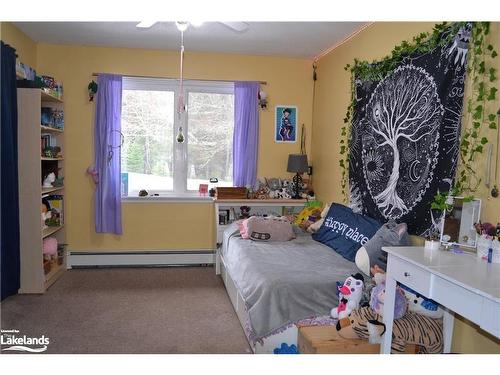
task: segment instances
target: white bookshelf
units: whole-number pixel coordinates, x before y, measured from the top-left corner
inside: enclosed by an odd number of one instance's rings
[[[66,255],[63,264],[59,265],[57,261],[51,263],[51,270],[45,274],[42,249],[43,239],[51,236],[56,238],[59,244],[66,243],[65,225],[44,228],[41,219],[41,207],[42,199],[52,195],[65,195],[64,186],[46,188],[42,187],[42,169],[45,163],[57,163],[58,176],[64,176],[64,157],[55,158],[41,157],[41,134],[49,134],[56,139],[57,146],[60,146],[64,156],[64,131],[41,125],[41,107],[51,107],[57,109],[63,109],[63,101],[44,92],[40,89],[32,88],[17,88],[18,110],[18,152],[19,186],[20,235],[21,281],[19,293],[44,293],[62,274],[66,268]],[[60,215],[64,221],[65,216],[63,211]]]

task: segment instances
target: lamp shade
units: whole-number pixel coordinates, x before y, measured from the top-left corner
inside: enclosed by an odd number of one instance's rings
[[[307,155],[303,154],[290,154],[288,158],[287,172],[298,173],[304,173],[308,171],[308,166]]]

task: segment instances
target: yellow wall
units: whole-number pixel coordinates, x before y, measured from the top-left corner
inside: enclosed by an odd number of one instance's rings
[[[21,31],[10,23],[6,22],[0,22],[0,36],[1,40],[15,48],[17,54],[20,61],[30,66],[35,69],[37,68],[37,46],[35,42],[28,37]]]
[[[435,23],[390,23],[382,22],[373,24],[350,40],[337,48],[319,60],[313,123],[313,135],[314,185],[316,194],[324,201],[333,201],[342,202],[343,198],[340,187],[341,171],[338,165],[339,155],[339,143],[340,131],[350,98],[350,74],[344,70],[345,65],[353,62],[354,58],[370,61],[380,59],[389,54],[391,50],[403,40],[410,40],[414,36],[424,31],[430,31]],[[478,332],[474,325],[457,320],[453,344],[453,350],[458,352],[477,353],[500,353],[500,341]],[[500,198],[483,201],[482,221],[500,222]],[[491,23],[491,42],[500,53],[500,23]],[[483,178],[484,162],[484,157],[478,160],[477,169]],[[496,131],[490,131],[485,134],[496,145]],[[476,194],[483,199],[487,198],[484,187]],[[495,111],[499,106],[498,98],[492,107]],[[498,70],[500,62],[497,57],[496,66]]]
[[[123,205],[123,219],[124,233],[122,237],[95,233],[93,217],[93,187],[84,170],[93,163],[93,103],[89,103],[86,89],[93,72],[107,72],[120,74],[177,77],[179,73],[179,52],[169,51],[38,44],[38,69],[45,74],[51,75],[63,82],[65,101],[65,148],[67,199],[67,239],[70,249],[82,251],[153,249],[200,249],[213,248],[214,217],[212,204],[148,204],[128,203]],[[268,94],[270,103],[268,111],[261,111],[258,175],[269,177],[290,177],[286,172],[287,154],[300,151],[300,144],[274,144],[274,106],[278,104],[298,105],[299,111],[299,123],[305,123],[309,146],[311,142],[312,96],[312,73],[311,61],[299,59],[203,53],[191,53],[187,51],[185,61],[185,77],[193,79],[249,80],[268,81],[263,88]]]
[[[96,235],[94,229],[92,196],[93,188],[84,170],[92,163],[92,124],[93,104],[88,104],[86,90],[92,72],[110,72],[126,74],[176,77],[178,73],[178,54],[174,52],[73,46],[37,45],[12,25],[2,22],[0,31],[2,39],[16,48],[21,60],[45,74],[53,75],[64,83],[66,118],[66,140],[67,230],[68,241],[72,250],[196,249],[209,248],[213,245],[213,206],[206,204],[142,204],[123,204],[124,236]],[[311,147],[311,61],[267,57],[186,53],[186,74],[189,78],[244,80],[265,80],[269,83],[265,90],[269,93],[270,109],[261,113],[261,125],[259,155],[259,176],[285,175],[287,153],[298,151],[299,145],[277,145],[273,143],[273,106],[277,104],[298,104],[300,121],[306,123],[308,139],[308,154],[314,162],[314,188],[322,200],[341,201],[338,141],[342,122],[349,99],[349,74],[342,69],[356,57],[369,60],[382,58],[398,43],[432,27],[434,23],[376,23],[319,61],[313,134]],[[500,353],[499,341],[477,331],[474,325],[457,320],[453,345],[453,351],[472,353]],[[497,221],[495,214],[500,208],[500,199],[483,202],[483,220]],[[500,50],[499,23],[492,24],[493,44]],[[494,133],[488,137],[494,141]]]

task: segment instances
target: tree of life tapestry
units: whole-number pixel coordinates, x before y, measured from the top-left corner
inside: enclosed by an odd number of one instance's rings
[[[448,44],[424,54],[407,56],[395,70],[379,81],[365,81],[355,78],[356,97],[351,132],[349,162],[349,183],[350,205],[353,210],[383,221],[394,220],[407,223],[411,234],[426,235],[435,220],[432,216],[430,205],[436,192],[449,191],[452,186],[459,157],[460,133],[468,44],[470,37],[470,25],[466,24],[457,33]]]

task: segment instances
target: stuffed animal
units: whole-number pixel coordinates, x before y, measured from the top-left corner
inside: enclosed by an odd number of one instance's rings
[[[278,189],[282,188],[282,183],[280,179],[278,178],[269,178],[271,179],[267,179],[267,184],[268,188],[272,191],[278,190]]]
[[[418,314],[424,315],[434,319],[439,319],[443,317],[443,309],[434,301],[423,296],[419,294],[413,290],[403,285],[400,285],[402,291],[408,303],[408,311]]]
[[[258,181],[258,187],[256,191],[255,192],[255,199],[265,199],[269,198],[269,195],[270,191],[267,185],[267,183],[265,179],[259,178]]]
[[[321,210],[322,212],[321,206],[308,206],[303,209],[297,216],[293,222],[293,224],[297,225],[302,228],[306,229],[312,224],[321,218]]]
[[[443,346],[442,320],[435,319],[410,312],[401,318],[394,321],[393,328],[393,335],[391,347],[393,353],[404,353],[407,344],[414,344],[420,347],[423,352],[431,354],[442,353]],[[336,326],[339,336],[346,339],[363,339],[368,340],[372,343],[378,343],[385,332],[385,326],[380,315],[376,313],[368,306],[355,309],[349,316],[338,321]]]
[[[52,237],[48,237],[44,239],[43,240],[43,253],[44,259],[49,260],[53,260],[57,259],[57,251],[58,243],[56,238]]]
[[[279,188],[277,194],[278,199],[291,199],[291,195],[288,193],[286,189],[282,188]]]
[[[255,193],[255,198],[258,199],[267,199],[269,196],[269,190],[266,186],[262,186],[258,188]]]
[[[370,299],[370,306],[376,314],[383,315],[384,304],[385,296],[385,274],[381,273],[376,273],[374,279],[377,285],[372,289]],[[398,287],[396,290],[395,302],[394,315],[394,319],[398,319],[404,316],[407,310],[408,306],[407,301],[402,290]]]
[[[331,316],[336,319],[341,319],[349,315],[351,311],[357,308],[362,297],[364,282],[364,278],[359,272],[347,278],[341,287],[338,287],[339,295],[339,305],[331,310]]]
[[[315,222],[308,227],[307,230],[308,232],[313,233],[314,233],[319,230],[323,223],[325,218],[329,211],[331,204],[326,204],[321,213],[320,218],[320,219]]]
[[[271,190],[268,195],[269,195],[269,198],[274,199],[291,199],[291,197],[288,193],[286,189],[282,188],[280,188],[276,190]]]
[[[43,187],[47,188],[49,187],[53,187],[52,183],[56,180],[55,173],[51,172],[52,173],[47,174],[43,182]]]

